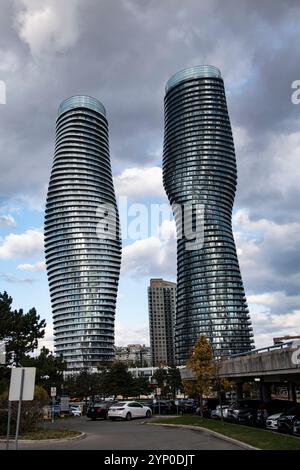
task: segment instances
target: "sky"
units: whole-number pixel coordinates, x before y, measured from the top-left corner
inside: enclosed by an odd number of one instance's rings
[[[163,134],[163,103],[165,83],[172,74],[184,68],[201,64],[211,64],[220,68],[224,80],[237,157],[238,186],[233,215],[233,225],[239,260],[254,329],[256,348],[271,345],[273,336],[300,333],[300,183],[300,106],[292,103],[292,83],[300,78],[299,59],[300,6],[298,0],[264,0],[260,2],[231,0],[44,0],[0,0],[0,90],[6,87],[6,104],[0,104],[0,292],[6,290],[13,298],[15,308],[37,308],[39,314],[48,321],[43,344],[52,349],[53,339],[50,299],[43,255],[43,226],[45,201],[53,157],[57,108],[62,100],[74,94],[87,94],[97,98],[106,106],[110,135],[110,152],[117,197],[128,198],[128,204],[167,204],[161,177]],[[165,240],[158,234],[173,226],[171,222],[162,220],[158,231],[144,233],[142,239],[124,238],[121,278],[116,315],[116,344],[149,343],[147,289],[151,276],[176,281],[176,243],[174,237]],[[127,217],[125,211],[122,216],[123,226]]]

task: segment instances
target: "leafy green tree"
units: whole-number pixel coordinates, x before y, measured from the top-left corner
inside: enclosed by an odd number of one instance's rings
[[[168,368],[167,375],[167,382],[170,388],[173,398],[176,398],[176,394],[177,390],[181,390],[183,387],[182,381],[179,369],[175,366],[173,366]]]
[[[134,379],[132,392],[132,396],[138,397],[141,395],[149,395],[153,393],[153,386],[151,385],[146,377],[139,377]]]
[[[23,361],[23,365],[29,367],[36,367],[36,384],[41,386],[45,389],[50,393],[50,388],[55,386],[58,390],[58,392],[62,391],[63,383],[64,380],[63,373],[67,368],[67,365],[62,356],[55,356],[44,346],[37,357],[26,357]]]
[[[168,377],[168,373],[167,369],[162,366],[160,366],[155,372],[153,375],[153,378],[157,386],[157,387],[161,389],[161,393],[162,397],[165,397],[169,388],[167,382]]]
[[[200,406],[200,414],[203,418],[203,396],[208,394],[210,390],[210,387],[215,376],[213,350],[206,336],[200,336],[197,341],[192,351],[186,366],[195,376],[195,380],[190,380],[184,381],[184,386],[185,392],[189,395],[198,397]]]
[[[135,383],[133,375],[129,372],[127,366],[121,362],[113,362],[107,369],[102,372],[101,377],[102,386],[101,389],[104,395],[107,396],[114,395],[112,396],[122,395],[123,397],[127,397],[132,395],[134,391],[135,387]]]
[[[64,385],[64,390],[68,392],[71,397],[83,398],[87,402],[87,397],[93,397],[101,393],[101,373],[91,373],[86,370],[82,370],[80,373],[71,375],[65,380]]]
[[[6,342],[6,361],[7,365],[11,365],[20,366],[26,355],[33,352],[38,346],[38,340],[44,337],[46,324],[45,320],[40,320],[40,317],[37,313],[35,308],[30,309],[27,313],[24,313],[22,309],[18,310],[12,310],[12,298],[8,296],[7,291],[2,294],[0,292],[0,315],[1,319],[0,326],[0,340]]]

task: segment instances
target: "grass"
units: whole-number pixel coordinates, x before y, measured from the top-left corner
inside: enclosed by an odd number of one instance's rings
[[[164,418],[156,419],[151,422],[155,423],[185,425],[192,425],[206,428],[237,440],[263,450],[300,450],[300,438],[295,437],[261,429],[230,423],[207,419],[192,415],[187,415],[174,418]]]
[[[35,440],[56,439],[61,439],[79,436],[81,433],[77,431],[73,431],[66,429],[41,429],[39,428],[35,430],[30,432],[24,433],[18,438],[21,440]],[[6,439],[6,436],[2,436],[1,439]],[[14,436],[12,436],[11,439],[14,439]]]

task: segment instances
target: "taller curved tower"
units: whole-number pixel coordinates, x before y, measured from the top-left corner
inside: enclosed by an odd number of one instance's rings
[[[94,367],[101,361],[108,361],[114,359],[114,320],[120,268],[121,252],[121,244],[119,234],[119,222],[109,154],[108,125],[104,106],[96,99],[85,96],[74,96],[62,102],[58,111],[55,152],[47,199],[45,221],[45,253],[54,324],[55,349],[57,354],[62,354],[71,370]]]
[[[184,208],[191,207],[195,212],[199,206],[204,208],[203,223],[203,246],[195,244],[194,248],[187,249],[188,240],[184,232],[182,237],[178,236],[177,247],[177,305],[175,335],[176,358],[179,365],[185,364],[198,336],[205,335],[209,338],[216,356],[233,354],[250,350],[253,346],[251,324],[232,231],[232,211],[236,188],[237,174],[235,152],[230,122],[228,114],[223,80],[220,72],[216,67],[203,65],[183,70],[172,76],[167,83],[165,99],[165,132],[163,162],[163,179],[165,189],[171,204]],[[184,224],[176,211],[174,211],[178,233]],[[193,230],[196,222],[194,211],[193,220]]]

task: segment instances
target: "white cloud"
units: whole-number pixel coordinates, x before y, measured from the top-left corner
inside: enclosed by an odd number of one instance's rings
[[[41,271],[45,269],[45,262],[38,262],[34,264],[20,264],[18,265],[18,269],[26,271],[30,271],[34,272]]]
[[[53,324],[48,322],[47,322],[45,330],[45,334],[44,338],[39,340],[38,344],[38,348],[35,355],[38,355],[43,346],[44,347],[45,347],[51,351],[54,352],[54,343]]]
[[[259,300],[260,304],[252,304],[251,296],[248,297],[250,309],[251,309],[252,315],[251,315],[255,337],[255,344],[256,348],[260,348],[270,346],[273,344],[273,338],[288,335],[292,336],[300,334],[300,310],[295,310],[290,313],[280,314],[272,314],[272,301],[270,302],[272,295],[270,294],[263,294],[260,299],[255,299],[256,303]],[[270,307],[266,304],[270,303]]]
[[[18,14],[17,25],[20,38],[29,45],[32,55],[40,57],[44,54],[59,53],[65,52],[76,44],[80,34],[79,23],[79,13],[78,9],[80,2],[76,0],[69,1],[67,6],[60,0],[43,0],[43,3],[39,0],[21,0],[25,10]]]
[[[34,279],[30,278],[21,278],[17,277],[12,274],[5,274],[1,273],[0,275],[0,279],[1,279],[5,282],[11,284],[32,284],[34,281]]]
[[[36,229],[30,229],[22,234],[11,234],[7,235],[4,239],[0,240],[0,259],[6,259],[25,258],[37,255],[41,255],[44,249],[43,240],[43,233]]]
[[[149,168],[132,168],[126,169],[114,177],[114,183],[118,196],[125,196],[133,198],[154,197],[166,197],[162,182],[162,170],[158,167],[151,167]]]
[[[15,54],[11,51],[5,50],[0,50],[0,68],[1,72],[14,72],[18,69],[18,65],[19,65],[18,59]]]
[[[166,241],[163,241],[156,237],[151,237],[143,240],[138,240],[131,244],[126,246],[123,249],[122,262],[122,273],[127,273],[135,277],[143,276],[160,275],[174,276],[176,273],[176,242],[174,238],[172,238]]]
[[[9,227],[15,226],[16,224],[14,217],[10,215],[0,215],[0,228]]]
[[[117,321],[115,327],[116,340],[115,342],[117,346],[125,346],[129,344],[144,344],[149,345],[149,330],[148,325],[145,324],[132,327],[129,326]]]

